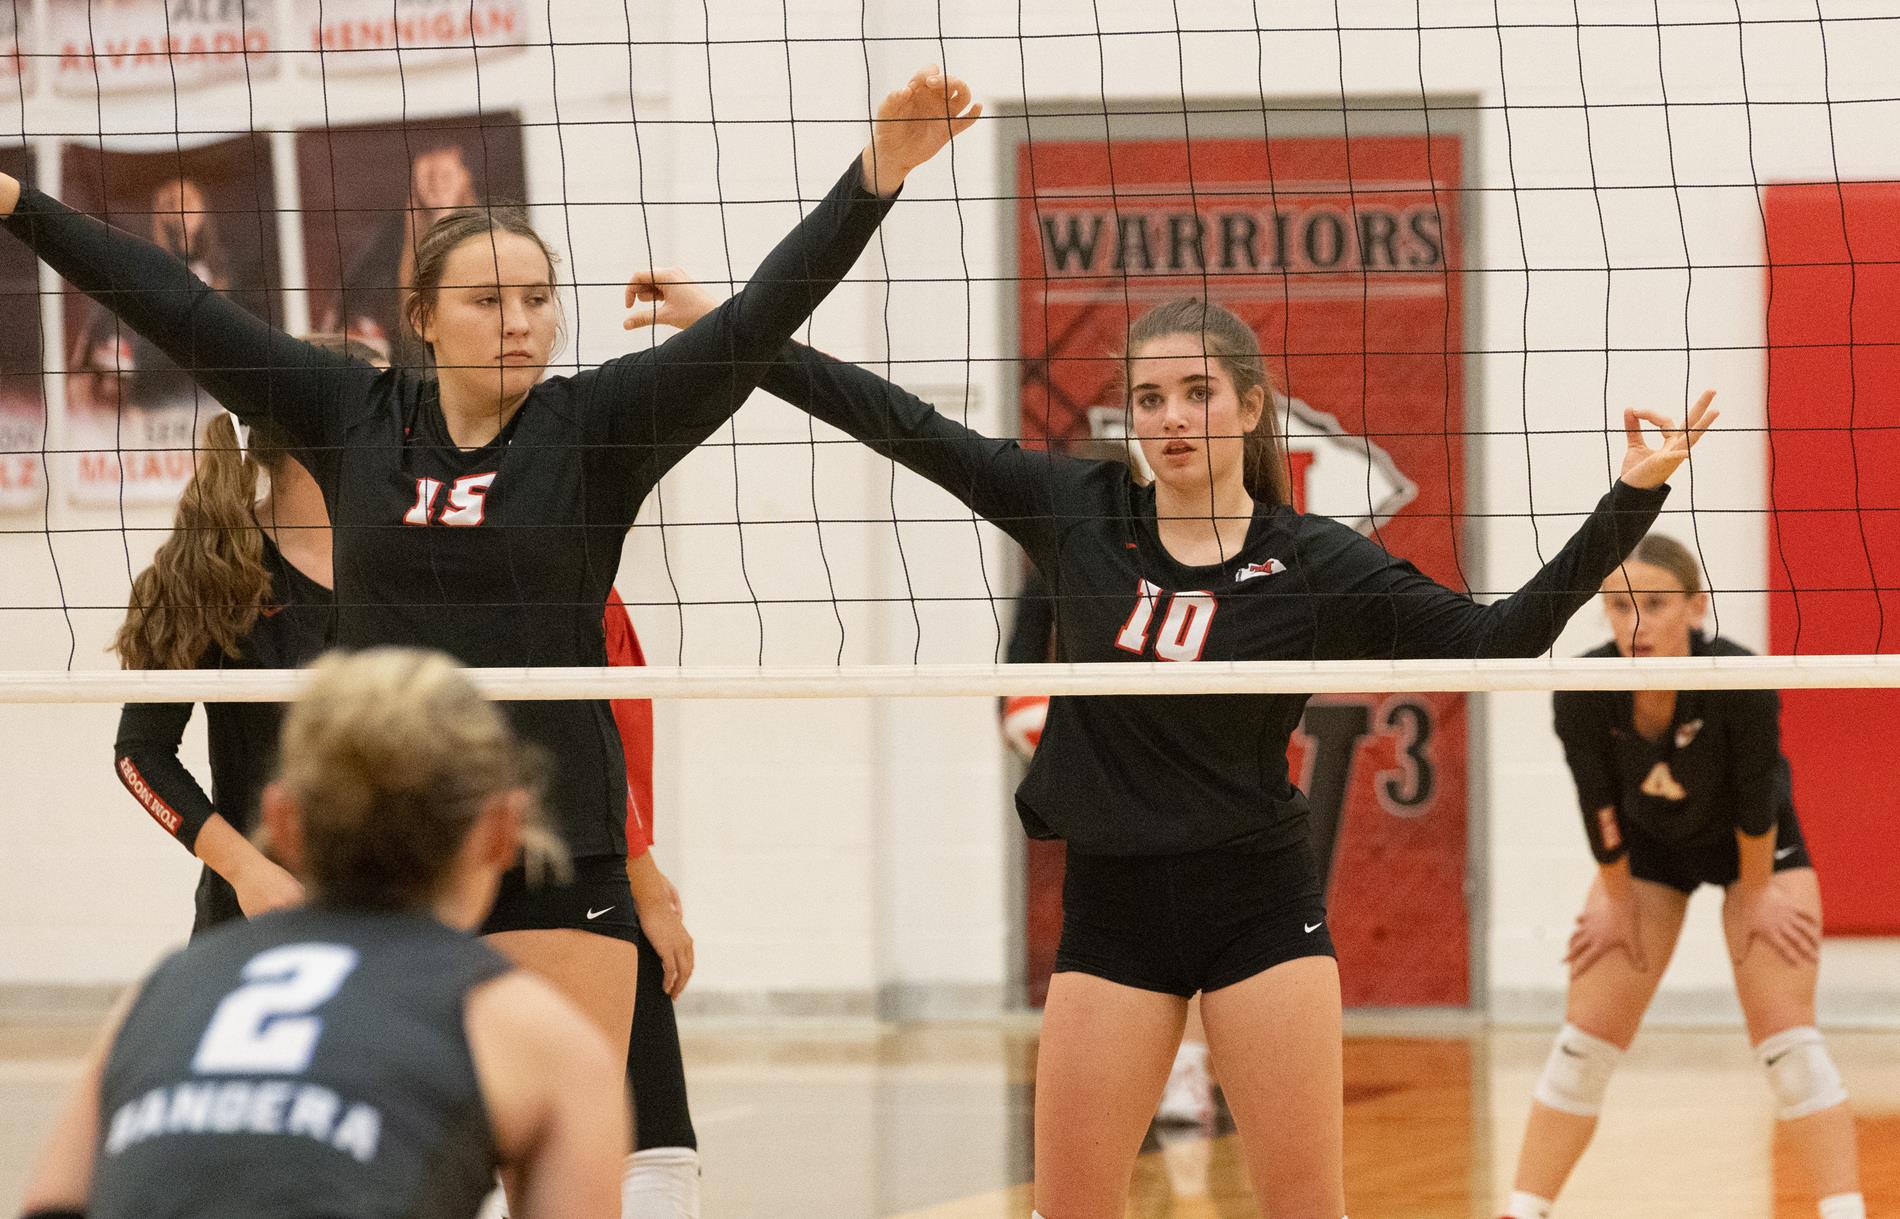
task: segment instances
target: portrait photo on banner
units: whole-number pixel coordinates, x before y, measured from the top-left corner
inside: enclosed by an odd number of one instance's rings
[[[45,493],[42,453],[47,444],[45,403],[42,381],[42,331],[40,323],[39,268],[30,250],[18,242],[0,245],[0,306],[16,323],[0,328],[0,510],[40,506]],[[27,183],[35,182],[34,159],[30,148],[0,146],[0,171]]]
[[[405,340],[400,324],[401,293],[413,280],[415,242],[438,218],[461,207],[525,202],[522,129],[517,114],[492,112],[433,119],[309,129],[297,133],[297,158],[304,218],[304,250],[312,324],[320,331],[345,334],[368,344],[398,364],[417,364],[423,358],[418,344]]]
[[[63,197],[72,206],[153,241],[182,258],[202,280],[260,316],[281,325],[275,188],[267,136],[251,135],[193,147],[131,152],[70,143],[62,152]],[[88,298],[68,288],[64,294],[67,447],[74,451],[71,499],[79,504],[162,503],[175,499],[193,472],[198,431],[207,415],[221,408],[169,358]]]

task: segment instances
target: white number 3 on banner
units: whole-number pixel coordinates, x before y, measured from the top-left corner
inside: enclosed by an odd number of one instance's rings
[[[322,1031],[322,1018],[311,1013],[332,998],[359,961],[356,949],[336,944],[307,943],[286,945],[256,955],[243,968],[244,984],[220,1001],[193,1058],[193,1071],[204,1074],[225,1073],[300,1074],[309,1067]]]

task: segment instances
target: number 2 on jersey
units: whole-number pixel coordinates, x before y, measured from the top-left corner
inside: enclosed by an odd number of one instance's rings
[[[242,969],[244,984],[224,997],[211,1018],[193,1059],[193,1071],[202,1074],[231,1073],[301,1074],[309,1067],[322,1031],[322,1018],[311,1013],[332,998],[359,961],[356,949],[337,944],[301,943],[268,950],[252,958]]]
[[[1198,661],[1204,647],[1218,603],[1211,593],[1204,591],[1187,591],[1168,594],[1144,578],[1138,584],[1136,605],[1116,638],[1116,648],[1139,655],[1148,650],[1150,628],[1164,596],[1169,601],[1168,609],[1153,643],[1154,656],[1163,660],[1185,662]]]

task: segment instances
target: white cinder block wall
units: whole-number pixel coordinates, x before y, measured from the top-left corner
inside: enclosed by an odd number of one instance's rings
[[[1729,4],[1665,2],[1660,37],[1648,2],[1599,0],[1579,34],[1568,3],[1518,0],[1500,37],[1488,2],[1426,3],[1368,0],[1345,7],[1352,28],[1336,33],[1331,3],[1210,0],[1180,8],[1191,29],[1177,38],[1152,3],[972,0],[951,8],[855,0],[713,1],[636,6],[638,46],[572,45],[484,59],[480,98],[527,120],[529,196],[576,278],[572,357],[589,364],[626,349],[617,283],[648,260],[742,278],[799,214],[792,196],[819,196],[863,141],[867,98],[935,59],[969,78],[993,110],[1110,98],[1168,102],[1430,97],[1436,121],[1467,132],[1470,395],[1472,497],[1477,577],[1487,590],[1511,588],[1557,547],[1614,474],[1600,433],[1629,402],[1676,410],[1703,385],[1722,390],[1726,426],[1670,506],[1708,508],[1698,532],[1717,589],[1764,584],[1763,484],[1760,238],[1754,180],[1895,175],[1891,104],[1822,106],[1822,40],[1805,5],[1757,2],[1741,48]],[[1018,840],[988,700],[667,703],[659,712],[659,858],[681,885],[699,948],[698,1003],[754,1010],[992,1011],[1016,992]],[[1018,563],[1010,545],[948,498],[762,395],[667,480],[630,541],[621,581],[654,661],[714,665],[989,660],[999,638],[988,594],[1008,587]],[[109,772],[114,707],[0,706],[6,852],[0,859],[0,987],[119,983],[181,937],[193,864],[139,815]],[[984,123],[916,179],[857,273],[812,323],[812,341],[850,359],[891,361],[898,377],[982,429],[1011,428],[1010,284],[1008,149],[1020,122]],[[1560,950],[1590,873],[1543,695],[1493,696],[1474,742],[1482,780],[1484,963],[1477,1000],[1504,1016],[1550,1017],[1561,992]],[[166,515],[73,509],[56,486],[47,513],[12,513],[0,534],[0,666],[100,668],[129,574],[149,556]],[[328,110],[334,122],[467,111],[474,75],[450,66],[411,70],[406,83],[362,77],[330,90],[296,75],[179,98],[181,129],[249,112],[258,126],[291,127]],[[1900,33],[1890,22],[1827,31],[1828,91],[1837,102],[1886,96]],[[1664,1007],[1721,1016],[1727,972],[1711,900],[1702,899],[1664,988]],[[0,100],[0,130],[59,131],[150,125],[155,98],[62,99]],[[1866,1016],[1900,953],[1878,942],[1832,945],[1823,987],[1834,1012]],[[597,43],[626,36],[626,5],[567,0],[535,15],[534,42]],[[1736,592],[1717,599],[1724,632],[1754,647],[1765,642],[1763,598]],[[1587,610],[1558,647],[1570,654],[1602,638]],[[1744,51],[1753,110],[1689,104],[1742,97]],[[56,139],[36,142],[56,188]],[[1524,429],[1587,429],[1524,441]]]

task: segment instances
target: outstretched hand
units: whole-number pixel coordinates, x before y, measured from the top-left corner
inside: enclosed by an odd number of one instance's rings
[[[717,307],[719,300],[681,268],[671,267],[637,272],[630,279],[625,292],[625,305],[630,314],[623,322],[623,329],[630,330],[657,325],[668,325],[683,330]]]
[[[968,84],[932,65],[917,72],[905,85],[885,96],[874,117],[871,141],[860,156],[864,186],[883,198],[895,194],[911,171],[926,162],[958,135],[973,125],[982,114],[982,104],[973,102]]]
[[[1719,418],[1720,412],[1712,407],[1715,391],[1704,392],[1691,408],[1686,421],[1679,426],[1673,418],[1648,410],[1626,409],[1624,414],[1627,448],[1620,475],[1621,481],[1637,488],[1652,489],[1663,485],[1689,456],[1691,449]],[[1643,432],[1644,421],[1661,431],[1661,443],[1652,449]]]

